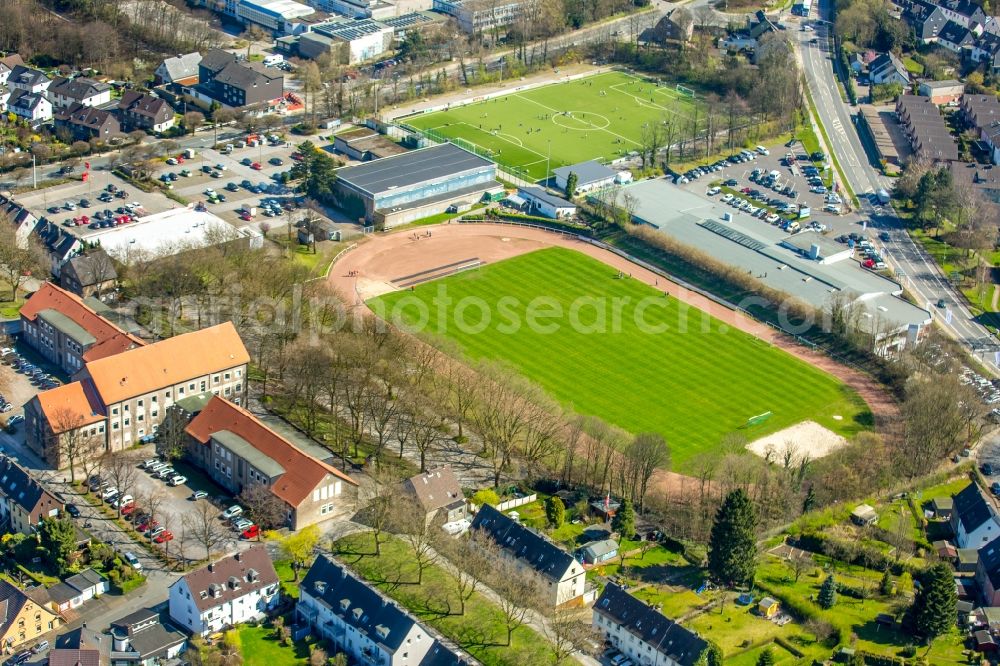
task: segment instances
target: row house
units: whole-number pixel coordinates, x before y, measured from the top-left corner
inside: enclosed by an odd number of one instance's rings
[[[248,411],[221,397],[213,396],[187,424],[185,431],[190,438],[188,449],[189,459],[204,470],[214,480],[234,495],[239,495],[243,489],[257,485],[264,485],[285,505],[287,526],[294,531],[328,519],[344,508],[345,485],[356,486],[356,482],[343,472],[303,451],[269,428]]]
[[[87,362],[119,354],[145,344],[142,340],[124,331],[107,319],[100,315],[81,297],[46,281],[27,301],[20,311],[22,339],[28,346],[69,375],[79,372]]]
[[[927,97],[906,94],[898,97],[896,104],[896,114],[914,152],[918,155],[930,160],[941,162],[954,161],[958,159],[958,150],[956,142],[947,127],[938,107]]]
[[[981,600],[985,606],[993,607],[1000,606],[1000,537],[997,537],[979,550],[975,574],[975,578]]]
[[[9,457],[4,457],[0,463],[0,520],[6,531],[29,535],[35,532],[39,523],[46,518],[59,516],[64,508],[64,504],[46,489],[26,470]]]
[[[539,595],[553,608],[583,597],[586,591],[586,580],[584,567],[570,554],[551,541],[489,505],[484,505],[479,509],[470,527],[490,537],[502,550],[506,557],[515,560],[522,569],[533,572]]]
[[[699,663],[708,646],[707,642],[696,634],[666,617],[653,606],[636,598],[614,583],[609,583],[593,607],[593,627],[604,635],[605,640],[627,657],[635,666],[694,666]]]
[[[134,91],[126,91],[122,96],[118,106],[118,110],[121,117],[122,126],[126,131],[141,130],[157,133],[164,132],[175,125],[175,116],[172,107],[164,100],[155,96]]]
[[[107,141],[121,134],[121,127],[117,116],[110,111],[89,106],[78,103],[73,104],[57,113],[55,117],[55,127],[67,130],[72,136],[74,140],[87,141],[94,139]]]
[[[347,653],[352,661],[361,664],[377,664],[381,666],[460,666],[476,664],[475,660],[448,645],[393,601],[326,555],[319,555],[299,587],[299,600],[296,607],[296,618],[310,627],[315,636],[333,644],[339,652]]]
[[[50,100],[57,109],[69,109],[76,105],[91,107],[104,105],[111,101],[111,88],[109,84],[85,77],[68,78],[58,77],[51,82],[48,88]]]
[[[0,210],[6,214],[7,223],[13,224],[15,231],[15,240],[18,246],[23,249],[28,246],[30,236],[39,224],[38,218],[25,207],[7,195],[0,193]]]
[[[172,621],[191,634],[203,636],[245,623],[264,620],[277,606],[280,600],[280,585],[274,566],[265,546],[257,545],[188,573],[169,587],[169,615]]]
[[[25,406],[26,443],[38,455],[58,469],[64,465],[61,455],[64,437],[98,437],[103,450],[112,451],[127,448],[146,435],[155,433],[169,406],[184,397],[209,392],[239,403],[243,401],[249,356],[232,322],[225,323],[142,346],[135,347],[121,353],[86,362],[71,383],[36,395]]]

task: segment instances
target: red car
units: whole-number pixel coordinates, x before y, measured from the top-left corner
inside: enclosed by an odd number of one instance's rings
[[[169,541],[173,539],[174,535],[169,531],[163,531],[153,539],[157,543],[164,543]]]
[[[291,159],[296,161],[300,161],[302,160],[304,156],[300,153],[299,152],[295,152],[290,155]]]
[[[254,162],[251,164],[251,168],[255,170],[260,170],[262,169],[262,165],[258,162]]]
[[[137,505],[133,502],[132,502],[121,508],[121,515],[125,516],[129,515],[137,509]]]
[[[241,538],[249,540],[249,539],[253,539],[258,537],[260,533],[260,529],[257,524],[252,525],[241,533]]]
[[[138,525],[137,529],[141,532],[147,532],[152,530],[159,526],[158,521],[152,520],[145,520]]]
[[[240,219],[244,220],[245,221],[252,221],[252,216],[248,213],[250,212],[242,212],[240,215]]]

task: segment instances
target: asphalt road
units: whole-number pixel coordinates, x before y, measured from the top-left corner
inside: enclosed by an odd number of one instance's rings
[[[841,100],[832,61],[832,43],[829,37],[829,24],[813,22],[817,18],[827,18],[831,0],[823,0],[818,7],[819,15],[813,14],[811,22],[816,28],[814,32],[801,31],[796,24],[789,22],[789,35],[795,44],[818,115],[832,144],[828,147],[837,157],[849,185],[861,201],[861,212],[871,219],[873,226],[888,231],[890,239],[885,245],[885,259],[892,266],[898,279],[920,304],[930,311],[939,325],[976,355],[993,374],[1000,375],[1000,369],[992,352],[1000,349],[998,342],[985,327],[978,323],[966,305],[963,297],[956,292],[930,256],[904,231],[891,206],[879,206],[872,195],[881,188],[890,189],[892,184],[871,162],[854,125],[854,109]],[[945,308],[936,306],[943,300]]]

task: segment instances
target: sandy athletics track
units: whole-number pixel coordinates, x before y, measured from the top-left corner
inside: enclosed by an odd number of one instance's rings
[[[885,435],[891,434],[891,426],[898,421],[898,406],[882,387],[866,374],[835,362],[826,355],[797,344],[769,327],[684,288],[613,253],[571,236],[535,228],[498,224],[456,224],[423,227],[416,230],[367,237],[354,249],[344,254],[330,271],[330,282],[348,301],[360,306],[366,299],[396,289],[393,280],[475,258],[489,264],[542,248],[558,246],[579,251],[671,295],[694,307],[707,312],[719,320],[777,346],[838,378],[858,392],[870,407],[878,430]],[[680,477],[673,473],[663,476]]]

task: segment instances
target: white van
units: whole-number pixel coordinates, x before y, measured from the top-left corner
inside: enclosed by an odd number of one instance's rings
[[[271,55],[265,56],[262,62],[267,67],[271,67],[276,65],[284,61],[284,57],[279,54],[273,54]]]
[[[765,156],[769,155],[769,150],[763,146],[759,145],[755,147],[755,149],[760,155],[764,155]]]

